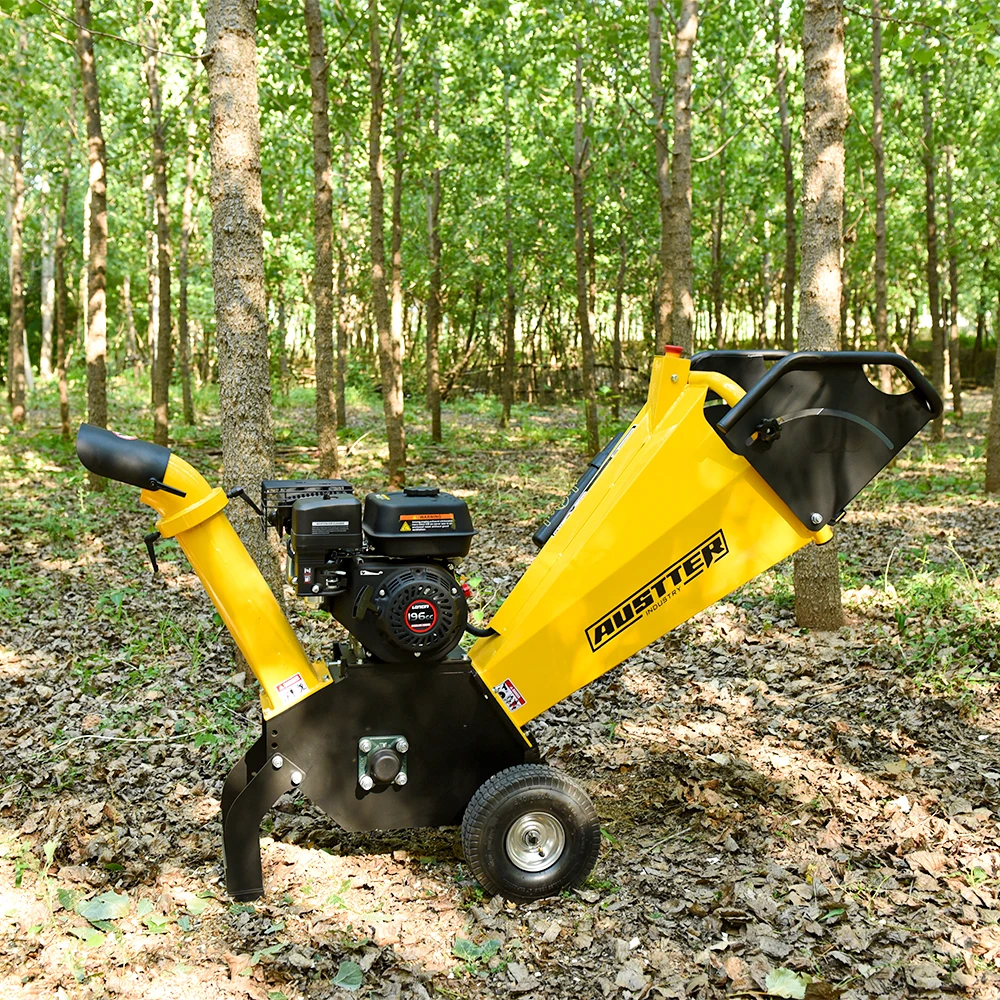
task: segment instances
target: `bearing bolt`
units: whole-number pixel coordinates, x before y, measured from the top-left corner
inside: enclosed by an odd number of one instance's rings
[[[371,751],[372,747],[372,743],[370,739],[365,738],[360,740],[358,746],[360,752],[366,754]]]
[[[297,771],[293,771],[290,776],[291,785],[296,786],[300,785],[303,779],[301,772]]]
[[[397,774],[394,780],[396,785],[402,786],[406,784],[408,780],[406,772],[401,771],[399,774]]]
[[[365,791],[370,791],[374,785],[374,780],[370,775],[364,774],[359,779],[359,786]]]
[[[396,741],[395,745],[395,749],[400,753],[406,753],[409,748],[409,744],[405,737],[401,737]]]
[[[275,770],[279,770],[283,767],[284,761],[282,755],[277,754],[272,757],[272,766]]]

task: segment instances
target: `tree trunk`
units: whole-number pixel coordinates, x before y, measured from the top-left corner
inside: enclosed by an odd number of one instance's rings
[[[510,79],[504,78],[504,149],[503,176],[505,207],[504,212],[506,238],[505,243],[505,258],[506,290],[504,316],[502,327],[503,341],[503,361],[501,391],[502,402],[501,427],[506,427],[509,421],[514,394],[514,377],[516,345],[515,336],[516,309],[515,304],[513,239],[512,237],[513,199],[511,184],[511,159],[512,153],[510,107]],[[504,48],[504,60],[506,64],[506,48]]]
[[[259,111],[257,87],[256,12],[255,0],[209,0],[206,10],[206,63],[209,81],[213,273],[224,479],[226,488],[242,487],[251,491],[272,472],[274,440],[265,299],[262,196],[261,192]],[[241,504],[234,504],[226,511],[278,600],[283,601],[282,582],[275,551],[260,530],[258,519]]]
[[[987,438],[987,457],[985,487],[987,492],[995,493],[1000,492],[1000,290],[997,292],[997,320],[995,344],[995,365],[990,416]]]
[[[68,289],[65,268],[65,255],[68,243],[66,236],[66,230],[72,150],[71,141],[67,139],[66,149],[61,183],[58,225],[56,234],[54,267],[56,288],[55,307],[55,329],[57,374],[60,405],[60,421],[62,438],[67,442],[70,438],[68,388],[66,372],[66,337],[68,314]]]
[[[940,302],[935,191],[935,158],[933,124],[930,100],[930,78],[928,69],[924,69],[921,74],[921,87],[923,130],[923,146],[922,155],[925,177],[925,231],[927,252],[926,270],[932,330],[932,350],[931,379],[934,387],[941,397],[945,397],[945,340],[940,315]],[[944,439],[943,415],[934,420],[932,426],[932,437],[936,442]]]
[[[619,420],[622,388],[622,337],[623,301],[625,282],[627,272],[628,246],[624,228],[624,204],[622,210],[622,226],[619,237],[619,264],[616,280],[611,385],[611,405],[613,418]]]
[[[90,0],[75,0],[77,25],[76,44],[81,71],[88,142],[90,211],[89,242],[89,256],[87,268],[87,316],[86,339],[88,422],[102,428],[107,426],[106,361],[107,341],[106,282],[108,231],[106,185],[106,161],[93,42],[90,30]],[[103,489],[104,479],[89,472],[89,481],[92,489]]]
[[[49,381],[52,376],[53,330],[55,297],[54,254],[51,227],[51,214],[48,196],[50,192],[48,179],[44,177],[42,185],[44,200],[41,210],[41,297],[40,307],[42,325],[39,363],[39,377],[41,381]]]
[[[147,38],[147,49],[145,68],[152,126],[154,194],[156,214],[158,291],[159,295],[157,328],[157,357],[153,370],[154,442],[164,446],[168,445],[169,423],[169,388],[172,370],[172,343],[170,241],[166,141],[162,112],[157,60],[158,34],[156,26],[157,15],[155,2],[150,15],[152,19]]]
[[[722,320],[722,245],[724,226],[726,182],[726,114],[725,91],[719,98],[720,125],[719,130],[721,151],[719,155],[718,180],[719,187],[717,201],[712,213],[711,252],[711,285],[714,341],[716,349],[721,349],[724,345],[724,332]],[[718,58],[718,68],[721,80],[724,69],[722,52]]]
[[[441,259],[442,245],[439,227],[439,217],[441,186],[441,171],[435,160],[435,164],[431,171],[431,188],[427,200],[428,224],[429,290],[427,308],[426,367],[426,404],[430,415],[432,441],[438,444],[442,441],[439,342],[442,310],[441,303]],[[433,156],[438,157],[440,103],[440,84],[438,67],[435,62],[433,69],[433,100],[431,129],[434,145]]]
[[[188,301],[188,282],[189,248],[193,223],[195,163],[195,146],[197,135],[197,124],[195,116],[195,89],[192,83],[189,99],[186,144],[185,177],[179,250],[178,275],[179,290],[178,319],[183,418],[185,425],[191,426],[195,420],[191,382],[191,340],[189,330]]]
[[[315,416],[319,458],[318,473],[321,478],[331,478],[337,475],[338,463],[333,334],[334,312],[333,289],[333,244],[332,173],[329,122],[328,67],[322,16],[318,0],[304,0],[305,20],[309,40],[313,155],[313,212],[314,246],[313,295],[315,315],[316,402]]]
[[[784,179],[785,211],[785,251],[783,281],[783,348],[787,351],[794,351],[794,301],[796,254],[796,202],[795,198],[791,135],[787,96],[786,70],[781,24],[780,3],[776,0],[772,0],[771,8],[772,12],[776,73],[776,86],[778,97]]]
[[[576,272],[577,318],[581,334],[583,369],[583,387],[588,453],[594,455],[600,450],[599,425],[595,381],[595,364],[588,282],[588,261],[585,236],[584,180],[589,168],[589,137],[584,136],[582,49],[578,38],[575,68],[574,107],[574,155],[572,175],[575,237],[574,242]]]
[[[25,121],[23,113],[15,125],[12,149],[12,171],[9,274],[10,280],[10,308],[8,329],[10,365],[8,372],[11,391],[11,420],[16,425],[24,425],[26,411],[26,380],[25,369],[28,362],[24,351],[25,313],[23,259],[23,237],[25,217],[25,186],[23,172],[23,140]]]
[[[146,349],[148,353],[150,372],[150,405],[155,407],[156,397],[156,371],[159,348],[158,334],[159,300],[158,246],[153,174],[144,175],[143,186],[147,204],[148,223],[146,231],[147,297],[147,324]]]
[[[663,0],[648,0],[648,29],[651,99],[654,122],[657,191],[660,215],[659,271],[654,299],[654,336],[661,345],[670,342],[673,279],[671,270],[672,252],[670,242],[671,188],[669,148],[665,120],[665,94],[662,83],[662,28],[659,13]]]
[[[946,211],[947,227],[946,238],[948,253],[949,293],[949,379],[952,391],[953,409],[956,418],[961,419],[963,412],[961,384],[960,347],[958,321],[958,275],[957,242],[955,231],[955,214],[953,196],[954,149],[950,144],[946,151]]]
[[[350,131],[345,131],[343,137],[343,152],[340,199],[340,225],[338,243],[337,288],[337,355],[336,378],[336,406],[338,426],[346,426],[346,381],[348,350],[348,313],[349,293],[347,279],[347,249],[350,226],[348,210],[349,196],[350,156]],[[349,91],[349,86],[345,81],[345,92]]]
[[[138,359],[137,334],[134,316],[134,308],[131,296],[131,283],[130,274],[126,271],[122,279],[122,289],[121,296],[126,318],[126,350],[125,363],[127,367],[133,367]]]
[[[972,376],[975,387],[980,384],[978,376],[980,359],[983,345],[985,331],[987,302],[986,295],[986,281],[988,273],[987,259],[984,255],[977,307],[976,320],[976,335],[973,353]]]
[[[840,340],[842,217],[844,193],[844,135],[847,117],[843,13],[840,0],[806,0],[803,28],[804,94],[802,226],[799,347],[806,350],[836,350]],[[834,629],[843,624],[836,541],[821,546],[810,545],[796,554],[794,562],[795,613],[798,625],[818,629]]]
[[[401,355],[392,336],[390,307],[386,286],[384,230],[384,195],[381,135],[384,100],[378,12],[378,0],[368,0],[369,20],[371,105],[369,139],[370,215],[373,300],[378,339],[383,406],[388,440],[388,477],[390,486],[401,487],[405,481],[405,436],[403,407]]]
[[[436,167],[431,171],[431,191],[428,197],[428,226],[430,275],[427,311],[426,365],[427,375],[426,402],[430,414],[432,441],[439,443],[442,439],[439,346],[441,315],[441,256],[442,248],[439,227],[440,183],[440,168]],[[437,119],[435,111],[434,130],[437,134]]]
[[[673,142],[670,183],[670,231],[669,250],[671,257],[672,291],[672,309],[670,319],[670,342],[683,348],[684,353],[691,356],[694,340],[693,272],[691,227],[692,211],[691,118],[692,62],[699,17],[698,0],[681,0],[681,10],[675,36],[675,65],[673,95]]]
[[[872,46],[873,148],[876,194],[875,243],[875,313],[874,318],[876,345],[878,351],[886,351],[888,347],[886,228],[886,193],[884,159],[881,66],[882,45],[880,0],[872,0]],[[887,393],[891,392],[891,367],[880,366],[880,388]]]

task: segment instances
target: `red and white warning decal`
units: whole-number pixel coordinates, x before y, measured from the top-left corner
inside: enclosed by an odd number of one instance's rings
[[[418,634],[424,634],[431,631],[437,623],[438,613],[436,605],[431,601],[424,599],[418,599],[411,602],[404,611],[404,622],[409,630]]]
[[[308,688],[300,673],[297,673],[276,684],[276,691],[284,703],[287,704],[308,693]]]
[[[494,691],[504,703],[510,712],[514,712],[526,703],[524,698],[509,678],[493,688]]]

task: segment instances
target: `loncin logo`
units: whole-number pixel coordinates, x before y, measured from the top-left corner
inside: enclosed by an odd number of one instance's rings
[[[592,651],[596,650],[637,622],[646,614],[651,613],[664,605],[684,587],[728,553],[728,546],[722,530],[720,529],[656,576],[656,577],[587,628],[586,633]]]

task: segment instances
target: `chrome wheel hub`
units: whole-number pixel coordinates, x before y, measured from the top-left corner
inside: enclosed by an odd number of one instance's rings
[[[553,865],[561,855],[565,846],[565,830],[558,818],[547,812],[533,811],[524,814],[511,825],[506,837],[506,850],[509,858],[521,870],[531,872],[541,871]]]

